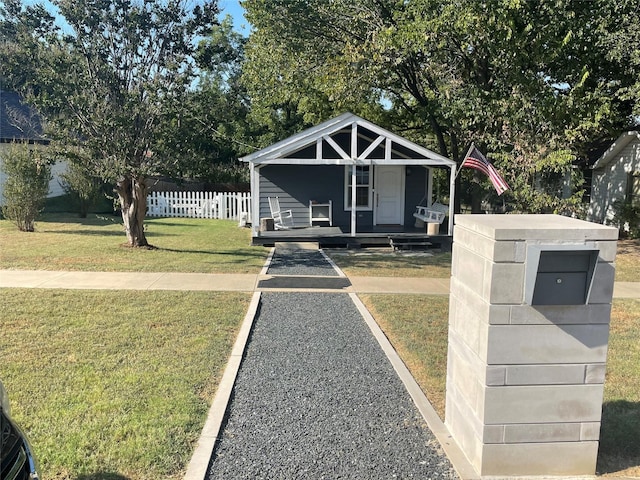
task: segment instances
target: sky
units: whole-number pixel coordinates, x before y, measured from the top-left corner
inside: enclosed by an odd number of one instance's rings
[[[243,15],[244,9],[240,5],[239,0],[219,0],[219,7],[221,11],[221,19],[227,14],[232,15],[233,21],[234,29],[247,37],[249,33],[249,27],[247,22]]]
[[[218,0],[218,5],[221,11],[220,18],[224,18],[227,14],[232,16],[234,29],[245,36],[249,36],[249,27],[243,15],[244,10],[240,5],[240,0]],[[24,0],[23,4],[31,5],[32,4],[42,3],[49,12],[55,12],[55,8],[49,0]]]

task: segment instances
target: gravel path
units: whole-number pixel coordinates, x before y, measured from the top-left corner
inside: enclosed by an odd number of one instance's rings
[[[403,386],[348,295],[339,293],[263,292],[262,305],[236,383],[223,432],[214,452],[209,472],[209,479],[387,479],[394,478],[453,479],[457,477],[451,465],[427,427]]]
[[[338,274],[326,260],[320,251],[315,250],[292,250],[280,252],[276,249],[267,273],[274,275],[309,275],[332,276],[338,276]]]

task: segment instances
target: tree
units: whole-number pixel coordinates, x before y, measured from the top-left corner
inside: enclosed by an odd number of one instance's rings
[[[91,166],[91,162],[86,159],[82,150],[75,149],[75,151],[63,151],[56,155],[57,158],[65,158],[67,161],[67,168],[65,172],[60,175],[62,182],[62,186],[66,193],[72,197],[77,202],[80,218],[86,218],[90,209],[101,197],[103,193],[103,183],[101,179],[96,176]]]
[[[250,104],[246,91],[238,82],[242,66],[244,42],[244,37],[233,31],[231,18],[227,17],[218,25],[213,27],[210,35],[200,40],[195,58],[199,71],[198,82],[186,94],[181,105],[171,105],[165,115],[166,120],[157,147],[157,152],[161,154],[179,151],[186,160],[182,161],[173,175],[184,178],[196,178],[214,183],[247,181],[246,168],[238,164],[238,156],[254,150],[245,140],[251,127],[247,119]]]
[[[183,158],[179,152],[156,151],[167,117],[175,115],[192,86],[196,72],[194,57],[198,39],[209,34],[218,14],[217,6],[214,0],[199,1],[177,0],[154,2],[143,0],[53,0],[72,32],[56,36],[31,34],[39,38],[29,51],[21,50],[22,55],[30,55],[37,68],[21,86],[30,92],[30,99],[50,120],[52,138],[63,144],[84,149],[97,172],[105,181],[114,182],[129,245],[139,247],[149,246],[142,226],[146,213],[147,177],[175,168]]]
[[[20,231],[31,232],[35,231],[35,220],[42,209],[48,192],[51,177],[49,161],[38,145],[31,145],[27,142],[18,142],[10,144],[3,152],[2,159],[2,169],[6,176],[3,192],[4,202],[2,209],[3,215],[8,219],[14,222]]]
[[[255,110],[277,111],[279,104],[293,105],[296,114],[307,120],[321,120],[346,108],[363,115],[459,161],[472,140],[495,160],[523,196],[507,196],[517,209],[528,209],[532,204],[543,211],[561,211],[573,204],[579,193],[567,202],[551,199],[539,186],[541,179],[571,172],[571,162],[586,151],[590,140],[609,135],[631,121],[632,105],[623,96],[638,78],[609,53],[599,33],[615,22],[612,12],[621,13],[614,0],[598,0],[601,10],[592,8],[592,3],[567,0],[551,2],[452,0],[413,0],[407,3],[390,0],[336,1],[306,0],[245,0],[246,15],[255,28],[248,42],[245,80],[252,94]],[[466,184],[459,192],[470,191],[473,210],[478,211],[484,192],[473,185],[486,184],[477,174],[465,170],[459,178]],[[630,26],[626,31],[632,35],[638,29]]]

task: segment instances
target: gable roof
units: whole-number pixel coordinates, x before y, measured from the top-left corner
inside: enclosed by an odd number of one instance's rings
[[[594,163],[591,168],[594,169],[602,168],[612,161],[621,150],[625,148],[628,144],[635,140],[640,141],[640,131],[629,131],[622,134]]]
[[[298,164],[302,165],[341,164],[345,165],[354,163],[373,164],[425,165],[454,168],[457,163],[447,158],[388,131],[354,114],[348,112],[294,135],[263,149],[241,158],[241,161],[257,164]]]
[[[43,129],[40,117],[36,111],[31,107],[25,104],[19,94],[14,92],[0,91],[0,143],[5,143],[19,140],[40,143],[49,143],[43,134]]]

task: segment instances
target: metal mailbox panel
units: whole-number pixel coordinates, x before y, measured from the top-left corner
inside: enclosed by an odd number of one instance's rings
[[[539,259],[531,305],[578,305],[587,303],[589,291],[597,260],[598,250],[563,250],[561,251],[541,251]]]
[[[539,273],[534,288],[533,305],[577,305],[586,303],[585,293],[587,290],[587,279],[586,272],[555,272],[551,273]]]

